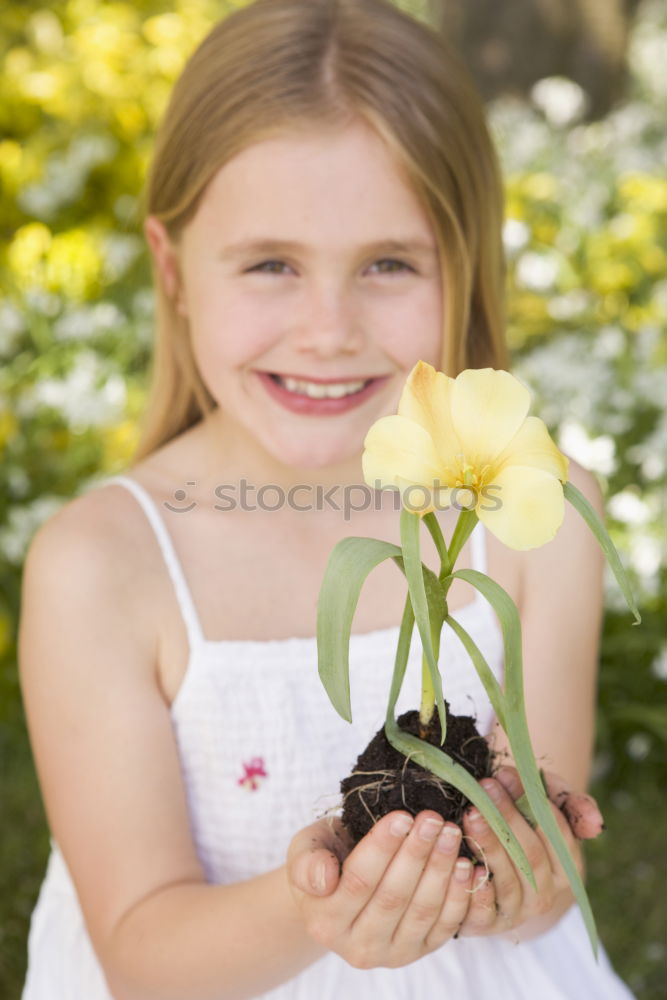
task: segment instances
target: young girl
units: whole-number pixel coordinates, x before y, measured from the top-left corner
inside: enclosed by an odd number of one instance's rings
[[[513,806],[520,789],[510,766],[485,783],[529,855],[539,888],[532,892],[488,829],[470,814],[465,829],[494,876],[457,858],[461,832],[431,812],[388,814],[352,851],[338,822],[325,817],[338,803],[338,784],[383,719],[405,587],[401,574],[386,566],[375,571],[360,600],[351,646],[354,724],[348,726],[332,709],[317,676],[314,630],[317,594],[328,555],[337,540],[352,534],[398,540],[398,517],[391,494],[367,495],[360,489],[363,437],[376,418],[395,411],[403,382],[418,358],[454,374],[468,366],[506,366],[502,319],[501,186],[480,106],[460,65],[434,34],[382,0],[259,0],[220,23],[194,54],[176,88],[162,128],[149,181],[145,230],[154,261],[158,302],[156,356],[143,440],[131,469],[70,502],[37,533],[27,558],[20,642],[21,675],[30,732],[53,839],[48,869],[32,921],[24,1000],[213,1000],[266,996],[282,1000],[436,995],[471,1000],[619,1000],[630,996],[602,956],[596,965],[566,882],[550,849]],[[523,620],[528,712],[536,751],[554,773],[552,792],[585,787],[590,767],[602,562],[591,535],[577,516],[568,512],[556,543],[524,554],[507,550],[477,526],[461,564],[488,571],[517,600]],[[475,712],[481,730],[493,738],[493,711],[460,645],[446,645],[445,686],[453,711]],[[457,581],[450,604],[501,677],[501,637],[490,606]],[[419,694],[420,650],[415,639],[399,710],[414,707]],[[601,822],[593,802],[580,797],[580,837]],[[600,507],[593,478],[573,464],[572,479]],[[561,813],[555,810],[577,860],[580,848]],[[446,537],[451,536],[456,511],[438,514]]]

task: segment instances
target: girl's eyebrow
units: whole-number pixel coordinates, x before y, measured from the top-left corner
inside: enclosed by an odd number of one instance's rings
[[[224,247],[218,255],[221,260],[231,260],[246,256],[270,254],[292,254],[307,253],[310,249],[307,245],[295,241],[266,238],[259,238],[238,242]],[[437,255],[437,249],[435,245],[419,239],[388,239],[362,245],[356,248],[357,252],[364,254],[406,254],[428,256],[432,257]]]

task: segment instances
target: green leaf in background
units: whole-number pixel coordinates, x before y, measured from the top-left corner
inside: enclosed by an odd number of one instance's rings
[[[609,563],[629,607],[635,618],[635,625],[641,623],[641,617],[635,602],[628,579],[617,552],[605,528],[597,514],[584,495],[570,482],[566,482],[563,487],[565,498],[571,503],[584,519],[595,535]]]

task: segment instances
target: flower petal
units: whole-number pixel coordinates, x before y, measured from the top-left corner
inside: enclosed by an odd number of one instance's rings
[[[452,420],[455,432],[463,447],[466,463],[478,469],[493,461],[496,455],[504,450],[519,429],[527,414],[530,404],[530,392],[516,378],[506,371],[486,368],[482,369],[468,369],[460,373],[454,381],[451,403]]]
[[[365,438],[362,465],[364,477],[367,484],[374,488],[402,487],[406,484],[422,484],[430,489],[440,478],[438,457],[429,434],[421,425],[400,415],[390,415],[379,419],[372,425]]]
[[[539,547],[552,539],[562,523],[564,514],[564,496],[561,482],[550,473],[538,468],[517,466],[507,466],[494,478],[488,492],[483,490],[477,508],[478,517],[499,540],[512,549],[523,550]]]
[[[541,468],[563,482],[567,481],[569,462],[552,440],[543,421],[535,416],[528,416],[507,446],[494,463],[494,469],[498,474],[505,466],[514,465]]]
[[[447,467],[456,468],[457,463],[456,459],[462,449],[454,431],[451,414],[451,396],[454,380],[427,363],[419,361],[412,370],[404,386],[398,406],[398,413],[402,416],[414,421],[427,430],[439,455],[443,474]]]

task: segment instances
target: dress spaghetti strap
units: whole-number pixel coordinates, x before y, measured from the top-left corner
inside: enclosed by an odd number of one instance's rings
[[[178,603],[186,629],[190,651],[204,640],[200,623],[191,594],[183,573],[182,567],[174,548],[172,540],[155,503],[144,487],[131,477],[119,475],[106,479],[102,485],[116,484],[125,486],[134,496],[141,506],[154,532],[175,591]]]

